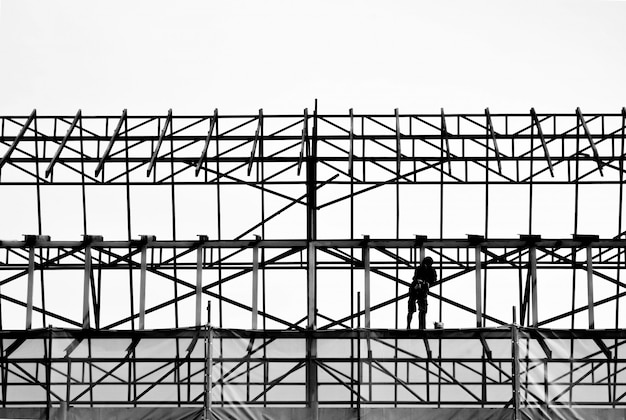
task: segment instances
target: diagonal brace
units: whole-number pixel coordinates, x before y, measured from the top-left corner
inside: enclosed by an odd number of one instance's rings
[[[151,157],[149,165],[147,171],[147,176],[150,176],[151,173],[156,164],[157,157],[164,137],[166,132],[168,128],[171,124],[172,116],[172,109],[170,108],[163,128],[161,132],[155,149]]]
[[[22,127],[22,128],[5,154],[0,160],[0,170],[4,165],[9,159],[11,155],[26,132],[29,126],[33,120],[36,116],[36,109],[33,109],[25,124]]]
[[[121,116],[117,126],[99,163],[96,168],[95,176],[98,176],[103,169],[104,164],[110,153],[113,146],[114,142],[118,136],[123,124],[127,119],[127,111],[128,110],[124,109]]]

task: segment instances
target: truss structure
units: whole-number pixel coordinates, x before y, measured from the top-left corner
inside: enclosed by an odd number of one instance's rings
[[[0,328],[2,332],[2,406],[70,404],[76,406],[111,405],[242,406],[425,407],[459,406],[542,409],[588,406],[621,407],[626,390],[623,372],[624,247],[623,202],[626,108],[617,113],[523,114],[408,114],[404,113],[321,115],[316,109],[295,115],[221,115],[217,109],[209,116],[131,116],[124,110],[120,116],[37,116],[0,116],[0,193],[5,204],[0,211]],[[415,266],[426,255],[433,257],[439,280],[430,291],[429,322],[442,321],[447,329],[427,332],[404,331],[407,290]],[[173,351],[144,357],[136,349],[157,341]],[[120,344],[113,352],[94,355],[107,342]],[[299,350],[273,356],[272,349],[292,346]],[[461,341],[469,350],[461,355],[453,351]]]

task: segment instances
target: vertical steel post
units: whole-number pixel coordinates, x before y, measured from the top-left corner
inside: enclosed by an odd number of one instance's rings
[[[520,411],[520,379],[519,356],[519,327],[516,318],[516,308],[512,307],[513,317],[513,324],[511,325],[512,341],[513,365],[513,391],[514,413],[514,420],[521,420]]]
[[[211,324],[211,301],[209,301],[207,305],[207,324],[205,324],[205,370],[204,393],[204,401],[203,420],[207,420],[211,418],[210,412],[212,405],[212,377],[213,355],[212,349],[213,331]]]
[[[26,316],[25,329],[32,329],[33,302],[34,284],[35,262],[35,248],[38,242],[46,242],[50,240],[50,236],[42,235],[24,235],[25,241],[25,245],[29,250],[27,282],[27,294],[26,298],[27,302],[26,307]],[[44,290],[42,286],[42,303],[44,298]],[[45,320],[45,306],[42,310]]]
[[[589,329],[595,329],[594,304],[593,276],[592,247],[588,244],[586,248],[587,268],[587,281],[588,303],[588,315]]]
[[[256,240],[252,250],[253,252],[253,261],[252,284],[252,319],[251,328],[254,330],[258,329],[258,288],[259,278],[258,274],[259,266],[259,242],[261,237],[255,234]]]
[[[538,302],[537,279],[537,274],[536,251],[536,247],[534,244],[529,247],[529,258],[531,278],[531,300],[532,322],[532,327],[537,328],[538,324]]]
[[[197,249],[196,268],[196,283],[195,306],[195,326],[200,327],[201,325],[201,316],[202,288],[203,272],[202,272],[204,261],[204,249],[202,245],[209,238],[205,235],[199,235],[199,239],[200,243]]]
[[[476,327],[479,328],[483,327],[482,322],[482,274],[481,251],[481,246],[476,244],[475,249],[475,282],[476,304]]]
[[[318,401],[317,368],[315,362],[317,351],[316,337],[312,334],[316,328],[317,296],[316,271],[316,248],[314,242],[317,238],[317,174],[316,170],[317,164],[317,132],[318,126],[317,99],[315,103],[310,153],[307,158],[306,186],[307,192],[307,275],[307,327],[308,331],[307,340],[306,392],[307,406],[311,408],[314,419],[318,418]]]
[[[140,284],[140,297],[139,320],[139,329],[141,330],[145,329],[145,317],[146,295],[146,285],[147,263],[147,247],[148,243],[155,239],[155,236],[143,235],[141,237],[141,261]]]
[[[364,282],[364,312],[365,328],[369,329],[371,325],[370,320],[370,311],[371,303],[370,299],[371,294],[370,273],[370,259],[369,236],[364,234],[363,246],[363,250]]]
[[[141,254],[141,260],[140,283],[140,293],[139,300],[140,298],[139,307],[139,329],[142,330],[145,328],[145,318],[146,280],[147,258],[147,249],[145,245],[142,245]]]
[[[27,300],[26,321],[26,325],[25,329],[30,330],[32,327],[33,299],[34,281],[34,265],[35,251],[34,244],[29,247],[28,273],[27,282]]]
[[[89,297],[90,299],[90,282],[92,266],[91,259],[91,248],[90,239],[86,237],[85,240],[88,241],[85,248],[85,263],[84,270],[83,293],[83,329],[90,329]]]

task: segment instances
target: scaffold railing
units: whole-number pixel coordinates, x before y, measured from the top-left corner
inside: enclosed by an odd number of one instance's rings
[[[518,409],[542,409],[591,407],[614,408],[624,407],[626,392],[624,346],[626,342],[624,331],[552,330],[525,328],[510,325],[499,328],[480,329],[413,331],[402,330],[272,331],[211,329],[212,374],[211,403],[213,407],[309,407],[306,379],[308,369],[315,369],[318,380],[315,384],[319,407],[483,407]],[[111,406],[132,407],[153,405],[202,407],[205,403],[205,373],[207,356],[203,343],[209,331],[204,329],[130,331],[61,330],[52,328],[27,331],[2,331],[2,407],[58,405],[64,401],[74,407]],[[317,356],[307,355],[306,341],[313,336],[317,341]]]

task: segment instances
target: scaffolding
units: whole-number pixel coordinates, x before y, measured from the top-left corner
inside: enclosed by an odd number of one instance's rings
[[[0,116],[0,193],[5,204],[0,211],[0,308],[2,409],[44,408],[46,414],[99,407],[169,407],[219,417],[244,409],[283,410],[301,408],[325,419],[324,408],[353,410],[354,419],[371,409],[437,409],[445,417],[451,408],[503,410],[503,417],[549,417],[554,410],[621,409],[626,395],[623,322],[624,268],[623,186],[626,109],[618,113],[524,114],[408,114],[320,114],[316,108],[297,115],[227,115],[175,116],[172,111],[160,116],[86,116],[79,111],[73,116]],[[445,330],[405,330],[406,298],[413,270],[425,256],[432,256],[439,279],[429,291],[429,321],[444,322]]]

